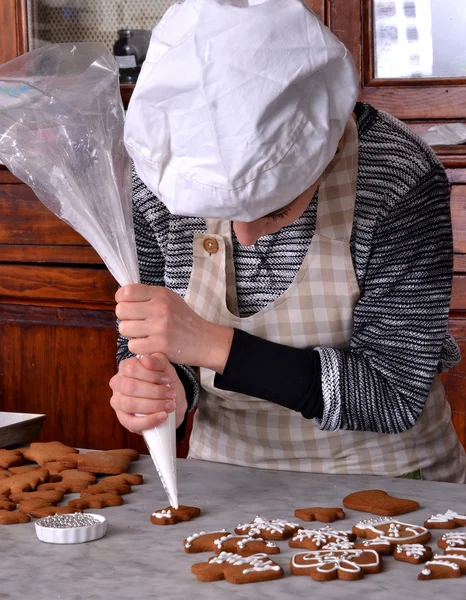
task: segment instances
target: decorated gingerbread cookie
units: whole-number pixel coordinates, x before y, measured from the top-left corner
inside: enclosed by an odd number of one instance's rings
[[[303,527],[297,523],[279,519],[268,520],[256,515],[256,517],[252,523],[244,524],[240,524],[235,528],[235,532],[241,535],[246,534],[251,537],[260,537],[266,540],[282,540],[290,538],[295,532]]]
[[[313,507],[309,508],[296,509],[294,512],[294,516],[305,521],[318,521],[322,522],[327,523],[333,522],[339,519],[344,519],[346,515],[344,511],[340,508],[332,508]]]
[[[332,543],[336,545],[344,544],[356,541],[356,535],[349,530],[345,531],[337,531],[328,526],[320,529],[302,529],[295,533],[293,537],[288,543],[290,547],[297,548],[305,548],[311,550],[320,550],[326,545]]]
[[[466,557],[454,554],[449,554],[447,555],[434,555],[433,559],[425,563],[423,570],[419,573],[418,578],[420,580],[427,580],[449,578],[455,578],[459,577],[466,572]]]
[[[466,532],[454,531],[456,532],[449,532],[442,535],[438,542],[439,547],[445,550],[451,548],[466,548]]]
[[[380,554],[390,554],[393,550],[393,544],[386,538],[381,536],[371,539],[366,539],[362,541],[354,543],[354,547],[357,549],[369,549],[374,550]]]
[[[407,499],[394,497],[382,490],[364,490],[350,494],[343,499],[343,505],[349,509],[385,516],[395,516],[407,513],[419,509],[419,503],[415,501]]]
[[[150,519],[153,524],[158,525],[172,525],[182,521],[188,521],[199,516],[201,512],[199,508],[195,507],[180,505],[177,510],[172,507],[169,507],[156,511],[152,514]]]
[[[364,538],[372,539],[377,537],[381,537],[389,541],[392,545],[417,543],[422,544],[427,543],[431,538],[431,533],[424,527],[401,522],[390,518],[380,518],[378,519],[369,519],[361,521],[352,528],[354,534]]]
[[[183,543],[185,552],[190,553],[194,553],[210,551],[214,551],[216,547],[215,542],[223,536],[227,536],[231,534],[224,529],[210,532],[206,532],[202,531],[191,535],[186,538]]]
[[[214,541],[215,549],[215,553],[229,552],[243,556],[250,556],[254,554],[276,554],[280,553],[279,547],[272,541],[267,541],[262,538],[256,538],[246,535],[240,536],[226,533]]]
[[[218,555],[211,558],[206,562],[194,564],[191,568],[192,571],[200,581],[217,581],[223,579],[235,584],[251,583],[263,581],[279,579],[284,576],[284,572],[281,566],[272,561],[267,554],[256,554],[246,557],[241,556],[238,554],[222,552]]]
[[[363,578],[365,574],[377,573],[382,570],[382,559],[377,552],[370,550],[343,550],[331,551],[327,550],[313,551],[295,554],[291,559],[290,564],[290,568],[293,575],[308,575],[313,579],[319,581],[327,581],[336,579],[349,580],[357,580]]]
[[[424,526],[429,529],[451,529],[462,526],[466,525],[466,515],[457,513],[449,508],[445,513],[433,514],[424,522]]]
[[[420,564],[432,559],[433,555],[432,549],[428,546],[425,546],[421,544],[403,544],[401,545],[397,545],[394,550],[393,555],[396,560],[413,564]]]

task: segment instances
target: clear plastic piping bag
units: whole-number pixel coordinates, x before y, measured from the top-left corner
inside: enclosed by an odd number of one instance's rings
[[[140,282],[132,219],[131,186],[131,163],[123,142],[124,112],[120,94],[118,68],[113,57],[102,43],[84,43],[47,45],[0,65],[0,159],[14,175],[31,187],[43,204],[82,235],[95,249],[120,285]],[[170,413],[169,418],[160,426],[144,433],[144,438],[168,496],[170,505],[177,508],[175,413]]]

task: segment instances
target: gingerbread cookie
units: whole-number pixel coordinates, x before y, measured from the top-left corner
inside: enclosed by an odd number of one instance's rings
[[[223,579],[235,584],[251,583],[263,581],[279,579],[284,576],[284,571],[279,565],[275,563],[265,554],[256,554],[246,557],[231,553],[225,552],[221,553],[205,562],[192,565],[191,570],[200,581],[217,581]]]
[[[109,450],[106,452],[110,453],[121,454],[119,455],[127,456],[132,462],[135,461],[139,460],[139,452],[135,450],[126,448],[124,449],[115,449]]]
[[[273,541],[267,541],[262,538],[255,538],[247,535],[241,536],[225,533],[224,535],[214,541],[215,549],[215,553],[227,552],[235,554],[238,554],[243,557],[255,554],[277,554],[281,551]]]
[[[445,513],[433,514],[424,522],[424,526],[429,529],[451,529],[462,526],[466,525],[466,515],[463,515],[449,509]]]
[[[142,474],[124,473],[123,474],[108,476],[101,480],[101,483],[114,483],[112,482],[127,484],[125,485],[135,486],[143,484],[144,480]]]
[[[132,491],[130,486],[126,484],[122,483],[115,482],[111,483],[106,483],[103,481],[96,484],[88,486],[85,490],[85,494],[99,494],[107,492],[111,492],[120,495],[124,495],[129,493]]]
[[[18,451],[14,450],[0,449],[0,467],[7,469],[17,466],[22,465],[24,461],[22,454]]]
[[[397,545],[394,550],[393,555],[396,560],[413,564],[420,564],[431,560],[433,556],[432,550],[429,546],[425,546],[421,544],[403,544],[401,545]]]
[[[366,539],[360,542],[356,542],[354,545],[354,548],[359,549],[370,549],[375,551],[381,554],[389,554],[393,552],[394,547],[392,543],[386,538],[382,537],[378,537],[371,539]]]
[[[48,471],[35,470],[25,473],[17,474],[0,480],[0,495],[10,495],[19,492],[23,492],[33,490],[45,480],[48,476]]]
[[[0,499],[0,510],[5,510],[10,511],[15,510],[16,506],[16,503],[9,500],[7,496],[1,494]]]
[[[294,512],[294,516],[305,521],[318,521],[322,522],[327,523],[333,522],[339,519],[344,519],[346,515],[344,511],[340,508],[332,508],[312,507],[310,508],[296,509]]]
[[[431,533],[424,527],[401,522],[388,518],[381,518],[377,519],[369,519],[361,521],[352,528],[353,533],[361,537],[373,539],[377,537],[381,537],[388,540],[391,544],[395,545],[408,543],[411,544],[416,543],[423,544],[428,542],[431,538]]]
[[[48,500],[52,504],[56,504],[63,500],[64,494],[62,491],[56,490],[45,491],[41,490],[37,490],[32,492],[22,492],[10,495],[10,500],[13,502],[20,503],[26,500],[30,500],[39,498],[44,500]]]
[[[33,517],[37,518],[41,518],[58,514],[69,514],[78,512],[82,512],[82,510],[77,508],[73,508],[68,506],[49,506],[47,507],[39,508],[30,510],[28,514]]]
[[[419,509],[419,503],[415,501],[391,496],[387,492],[380,490],[363,490],[348,495],[343,500],[343,504],[346,508],[363,512],[368,512],[376,515],[389,516],[395,516],[407,513]]]
[[[30,517],[26,513],[17,511],[0,510],[0,525],[5,525],[27,523],[30,521]]]
[[[194,533],[183,541],[185,552],[190,553],[196,553],[201,552],[212,551],[216,548],[215,542],[224,535],[231,535],[225,529],[211,532],[206,532],[202,531],[198,533]]]
[[[446,555],[434,555],[433,560],[426,562],[423,569],[418,576],[418,580],[426,580],[450,578],[456,578],[461,576],[466,568],[466,566],[460,567],[459,560],[466,564],[466,559],[453,554]]]
[[[347,531],[337,531],[328,526],[320,529],[302,529],[295,533],[293,537],[288,543],[289,546],[295,548],[305,548],[311,550],[320,550],[325,545],[332,543],[337,545],[355,541],[357,536],[349,530]]]
[[[322,550],[295,554],[291,559],[290,568],[293,575],[307,575],[317,581],[328,581],[336,579],[347,580],[355,580],[362,579],[365,574],[379,573],[382,569],[382,559],[376,551],[372,550],[341,550],[337,551]]]
[[[50,501],[39,498],[34,498],[36,499],[25,500],[21,502],[18,506],[18,510],[25,513],[30,515],[32,511],[46,507],[49,507],[53,505]]]
[[[188,521],[199,516],[201,512],[200,508],[180,505],[177,510],[172,507],[168,507],[152,513],[150,520],[154,525],[172,525],[182,521]]]
[[[297,531],[303,527],[299,524],[280,519],[267,520],[257,515],[252,523],[244,524],[239,524],[235,529],[235,533],[242,535],[246,534],[251,537],[260,537],[266,540],[284,540],[289,538]]]
[[[39,442],[31,443],[30,447],[22,450],[24,458],[42,465],[48,462],[60,460],[61,457],[70,454],[78,453],[79,451],[75,448],[67,446],[57,441],[52,442],[45,442],[47,443]]]
[[[450,532],[443,534],[437,543],[439,547],[445,550],[451,548],[466,548],[466,532],[460,532],[456,531],[454,532]]]
[[[130,458],[127,456],[120,453],[98,452],[87,452],[87,453],[79,455],[77,463],[77,469],[80,471],[86,471],[101,474],[116,475],[127,472],[130,462]]]
[[[0,468],[0,480],[10,477],[12,474],[11,472],[5,469]]]
[[[102,508],[122,505],[124,502],[123,498],[116,494],[107,492],[102,494],[92,495],[86,495],[83,493],[80,498],[74,499],[68,502],[68,507],[75,509]]]

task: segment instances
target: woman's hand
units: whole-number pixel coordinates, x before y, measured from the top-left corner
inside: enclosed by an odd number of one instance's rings
[[[139,433],[157,426],[167,419],[168,413],[176,411],[176,424],[177,428],[183,422],[187,408],[187,404],[184,387],[177,374],[175,369],[163,354],[152,354],[141,359],[131,358],[121,361],[118,373],[111,379],[109,384],[113,392],[110,403],[122,425],[131,432]],[[140,414],[145,416],[134,416]]]
[[[179,295],[164,287],[139,284],[131,284],[120,288],[116,294],[116,315],[120,319],[119,330],[123,336],[130,338],[128,346],[132,353],[140,355],[149,355],[155,353],[162,353],[173,363],[199,366],[209,368],[222,374],[230,351],[233,334],[233,329],[213,324],[197,315]]]

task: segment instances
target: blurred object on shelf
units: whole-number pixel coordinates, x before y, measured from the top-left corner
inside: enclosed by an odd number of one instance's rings
[[[142,64],[145,60],[151,36],[151,31],[147,30],[122,29],[118,31],[118,40],[114,43],[113,51],[115,59],[119,67],[120,83],[127,84],[132,84],[136,83]]]

